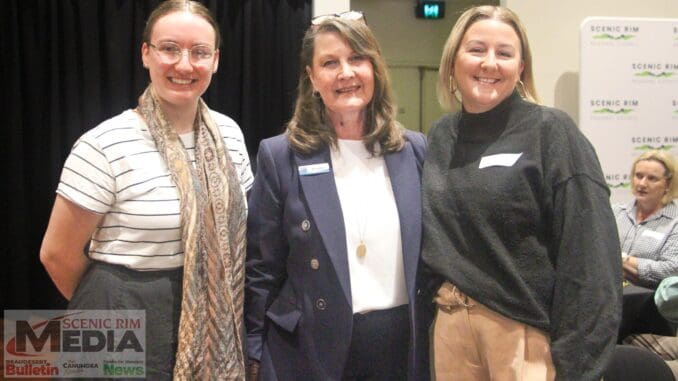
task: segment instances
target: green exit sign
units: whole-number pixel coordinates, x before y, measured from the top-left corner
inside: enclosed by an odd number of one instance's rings
[[[416,18],[433,19],[441,19],[444,17],[445,3],[444,1],[418,1],[415,10]]]

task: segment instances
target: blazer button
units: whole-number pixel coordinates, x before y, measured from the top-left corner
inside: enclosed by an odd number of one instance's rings
[[[314,258],[310,260],[310,267],[314,270],[318,270],[319,268],[319,261],[315,258]]]
[[[320,310],[324,310],[327,308],[327,304],[325,300],[322,298],[320,298],[316,300],[315,304],[317,309]]]
[[[309,231],[311,226],[311,224],[309,220],[308,219],[304,219],[301,223],[301,229],[305,232]]]

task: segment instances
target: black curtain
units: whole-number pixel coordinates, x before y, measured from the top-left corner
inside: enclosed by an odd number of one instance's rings
[[[2,160],[8,173],[0,182],[2,209],[2,276],[0,292],[0,309],[48,309],[65,307],[66,303],[54,286],[39,260],[39,249],[55,196],[55,191],[64,161],[76,139],[84,132],[106,119],[136,105],[138,97],[149,81],[140,59],[141,36],[146,18],[160,0],[4,0],[0,22],[0,108]],[[204,97],[210,107],[235,119],[243,129],[250,155],[254,159],[259,140],[280,133],[291,115],[297,80],[300,42],[311,18],[311,0],[202,0],[215,16],[222,34],[219,69]]]

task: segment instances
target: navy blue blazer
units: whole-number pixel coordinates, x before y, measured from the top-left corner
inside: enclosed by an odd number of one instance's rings
[[[285,134],[261,141],[258,153],[256,177],[249,195],[248,244],[246,267],[245,312],[248,357],[260,361],[260,380],[340,380],[347,360],[352,330],[353,314],[345,231],[340,203],[331,167],[330,149],[326,147],[308,155],[297,153],[291,149]],[[384,155],[400,219],[404,270],[409,299],[410,337],[408,372],[410,379],[428,379],[429,373],[427,361],[428,346],[427,329],[430,320],[418,321],[417,295],[418,291],[417,276],[421,236],[421,205],[420,182],[426,144],[424,134],[406,131],[406,145],[401,151]],[[300,176],[299,167],[327,162],[330,172]]]

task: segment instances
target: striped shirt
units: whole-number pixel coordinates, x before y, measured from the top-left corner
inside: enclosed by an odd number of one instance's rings
[[[627,204],[614,205],[613,208],[617,224],[621,247],[623,253],[637,258],[639,278],[643,286],[656,287],[659,282],[669,276],[678,275],[678,220],[678,206],[672,201],[643,222],[636,223],[636,214],[635,199]]]
[[[94,259],[143,271],[169,269],[182,266],[184,261],[181,230],[179,196],[168,169],[156,147],[150,133],[134,111],[127,110],[85,133],[75,144],[64,165],[57,193],[85,209],[104,216],[91,239],[89,256]],[[253,180],[249,159],[241,130],[233,120],[222,114],[211,111],[212,117],[219,128],[239,178],[243,195],[251,187]],[[190,158],[194,161],[195,146],[192,132],[181,136]]]

